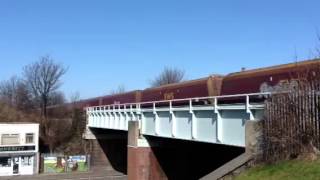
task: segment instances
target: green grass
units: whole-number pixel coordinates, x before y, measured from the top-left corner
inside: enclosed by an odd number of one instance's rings
[[[56,167],[56,163],[45,163],[44,166],[44,172],[47,173],[62,173],[64,172],[64,168],[58,168]]]
[[[234,179],[237,180],[320,180],[320,160],[312,162],[293,160],[291,161],[286,161],[271,165],[263,165],[251,168],[244,172]]]
[[[80,162],[78,163],[79,167],[78,165],[78,171],[85,172],[83,171],[88,171],[88,167],[86,163],[84,162]]]
[[[65,171],[64,167],[60,168],[58,168],[56,167],[56,163],[45,163],[44,166],[44,172],[47,173],[64,173]],[[75,171],[80,172],[84,172],[88,171],[88,167],[86,163],[84,162],[78,162],[78,169]],[[72,172],[72,170],[68,168],[67,171],[68,172]]]

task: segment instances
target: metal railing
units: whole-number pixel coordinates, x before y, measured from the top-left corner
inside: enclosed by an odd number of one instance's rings
[[[86,108],[87,113],[102,112],[110,113],[119,112],[131,112],[131,113],[135,112],[140,113],[142,110],[141,106],[144,105],[152,105],[153,110],[156,111],[157,106],[155,105],[162,103],[168,103],[170,109],[174,108],[173,107],[173,103],[176,102],[188,102],[189,104],[190,109],[192,109],[193,103],[194,102],[198,102],[201,100],[213,100],[214,103],[213,106],[215,109],[219,109],[218,101],[219,99],[234,98],[239,98],[243,97],[245,98],[245,102],[246,110],[250,110],[250,107],[255,107],[250,104],[250,97],[254,96],[263,97],[269,96],[273,93],[267,92],[263,92],[265,93],[255,93],[243,94],[229,95],[215,96],[199,97],[189,98],[177,99],[167,100],[153,101],[139,102],[133,103],[113,104],[109,105],[91,106]]]

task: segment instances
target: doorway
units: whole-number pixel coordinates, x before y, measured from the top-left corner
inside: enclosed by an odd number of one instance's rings
[[[13,157],[13,174],[19,174],[19,157]]]

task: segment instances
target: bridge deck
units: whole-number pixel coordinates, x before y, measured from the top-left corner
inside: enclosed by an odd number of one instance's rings
[[[87,107],[87,126],[93,128],[99,128],[121,130],[128,131],[128,121],[139,121],[141,133],[145,135],[182,139],[187,140],[238,146],[245,146],[245,122],[248,120],[260,119],[263,115],[264,103],[252,103],[249,101],[255,97],[260,97],[267,95],[266,93],[261,93],[257,94],[247,94],[226,96],[208,97],[195,98],[164,101],[147,102],[130,104],[119,104],[104,106]],[[243,98],[244,102],[218,104],[219,100],[226,98]],[[185,102],[181,106],[176,104],[180,102]],[[206,102],[199,106],[200,101]]]

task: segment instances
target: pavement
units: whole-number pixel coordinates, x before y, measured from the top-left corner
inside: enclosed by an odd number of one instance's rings
[[[127,180],[127,176],[123,174],[112,171],[91,171],[89,172],[84,172],[70,173],[50,174],[27,175],[21,175],[6,177],[0,177],[0,180]]]

